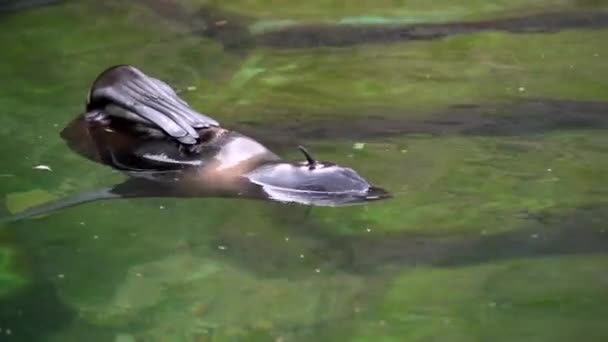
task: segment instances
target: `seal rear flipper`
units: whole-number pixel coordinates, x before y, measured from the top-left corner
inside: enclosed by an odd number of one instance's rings
[[[194,144],[198,138],[197,129],[219,125],[217,121],[194,110],[183,100],[179,98],[173,89],[165,83],[157,79],[148,76],[136,68],[126,65],[111,67],[103,72],[94,83],[90,91],[86,110],[100,109],[109,104],[113,104],[123,108],[141,117],[137,119],[130,118],[134,121],[148,123],[160,128],[169,135],[185,144]],[[108,114],[113,115],[110,111]]]

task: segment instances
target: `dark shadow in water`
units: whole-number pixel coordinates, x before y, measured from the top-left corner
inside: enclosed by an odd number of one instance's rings
[[[333,141],[346,140],[360,140],[412,134],[447,135],[512,136],[517,136],[541,134],[556,130],[585,129],[608,129],[608,102],[601,102],[539,99],[537,100],[525,100],[503,105],[468,105],[456,106],[428,115],[418,115],[414,113],[386,113],[379,110],[372,113],[345,120],[338,115],[326,115],[328,119],[304,122],[291,120],[259,123],[255,122],[242,122],[234,124],[234,129],[250,136],[263,137],[262,141],[270,147],[278,149],[311,140],[328,139]],[[289,113],[285,113],[285,117],[289,117]]]
[[[5,13],[9,13],[21,10],[44,6],[53,5],[61,3],[64,0],[2,0],[0,3],[0,15]]]
[[[384,237],[351,239],[345,243],[353,257],[350,266],[357,270],[372,270],[380,265],[393,264],[404,265],[428,265],[446,267],[477,264],[508,259],[527,258],[568,255],[608,254],[608,229],[604,223],[608,221],[607,208],[603,205],[578,208],[564,214],[544,215],[526,220],[519,229],[502,233],[469,237],[414,237],[390,235]]]
[[[244,268],[269,276],[310,276],[315,268],[332,269],[357,273],[375,273],[415,265],[445,267],[454,267],[493,262],[510,259],[571,255],[608,254],[608,227],[603,223],[608,222],[608,211],[605,204],[572,209],[564,213],[547,213],[532,215],[522,215],[522,227],[510,231],[488,235],[425,236],[408,233],[349,235],[336,235],[331,233],[331,229],[309,220],[295,225],[293,217],[296,211],[283,209],[276,212],[276,218],[285,229],[285,236],[291,236],[293,241],[299,241],[299,245],[280,243],[263,238],[251,239],[243,237],[243,242],[228,236],[223,237],[222,243],[235,247],[221,253],[223,258]],[[301,248],[311,263],[295,262],[298,252],[294,253],[294,248]]]
[[[70,324],[76,318],[74,313],[71,309],[64,305],[57,295],[53,284],[43,279],[33,279],[32,284],[21,289],[15,294],[0,299],[0,341],[30,342],[44,340],[45,336],[50,335],[60,330]]]
[[[299,25],[254,36],[257,45],[281,48],[306,48],[324,46],[337,47],[371,43],[386,43],[416,40],[429,40],[462,34],[470,34],[491,31],[502,31],[512,33],[551,33],[566,29],[595,29],[608,27],[608,13],[597,12],[577,13],[559,13],[541,14],[517,18],[487,21],[434,24],[386,25]]]
[[[210,6],[204,6],[194,15],[179,5],[176,1],[140,0],[140,2],[148,6],[161,16],[180,23],[190,30],[222,43],[227,49],[242,50],[257,46],[280,48],[307,48],[327,46],[339,47],[373,43],[387,43],[403,41],[438,39],[454,35],[479,33],[489,31],[500,31],[512,33],[526,33],[530,32],[551,33],[566,29],[595,29],[608,27],[608,13],[595,11],[546,13],[513,18],[471,22],[440,23],[432,24],[409,24],[405,25],[393,24],[364,25],[328,24],[302,24],[289,26],[258,34],[252,34],[248,28],[255,20]]]
[[[551,223],[541,225],[531,224],[527,227],[508,233],[499,234],[481,239],[474,244],[472,250],[463,250],[453,251],[449,257],[434,263],[439,266],[456,266],[464,264],[475,264],[485,262],[489,259],[494,260],[508,259],[526,257],[524,258],[566,255],[580,255],[603,254],[608,253],[608,232],[603,224],[594,221],[608,219],[605,214],[606,208],[578,208],[572,216],[556,217],[550,218]]]

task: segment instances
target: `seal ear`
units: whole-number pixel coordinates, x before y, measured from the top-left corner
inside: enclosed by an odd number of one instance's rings
[[[299,150],[303,153],[308,162],[308,165],[310,169],[311,170],[315,169],[317,165],[317,162],[304,147],[300,145],[299,147],[298,145]]]

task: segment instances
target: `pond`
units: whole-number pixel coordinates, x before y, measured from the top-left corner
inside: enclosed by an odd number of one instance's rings
[[[126,176],[74,154],[58,134],[83,109],[88,89],[98,73],[115,64],[131,64],[169,83],[194,108],[220,121],[222,125],[254,137],[288,160],[302,159],[297,145],[306,145],[319,158],[352,167],[369,181],[390,191],[392,199],[357,206],[330,208],[222,198],[144,198],[93,202],[32,219],[0,225],[0,341],[529,341],[608,341],[608,192],[608,83],[608,2],[598,0],[432,1],[312,0],[307,2],[251,0],[28,1],[0,3],[0,41],[3,45],[0,69],[0,129],[2,217],[52,199],[121,182]]]

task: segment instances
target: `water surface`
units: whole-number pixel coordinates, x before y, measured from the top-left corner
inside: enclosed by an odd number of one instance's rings
[[[112,64],[129,63],[174,85],[191,105],[231,128],[249,134],[289,159],[301,158],[296,146],[303,143],[319,158],[350,166],[372,182],[392,191],[393,200],[346,208],[315,208],[229,199],[140,199],[91,203],[37,219],[0,227],[0,341],[376,341],[605,341],[608,337],[605,318],[608,312],[607,137],[608,118],[607,5],[604,1],[405,1],[240,1],[142,0],[127,3],[116,1],[9,1],[0,11],[0,39],[4,63],[0,63],[0,151],[3,158],[0,181],[4,212],[9,214],[40,202],[121,181],[124,176],[76,156],[59,137],[60,130],[82,110],[88,87],[97,74]],[[48,165],[52,171],[32,169],[38,165]]]

